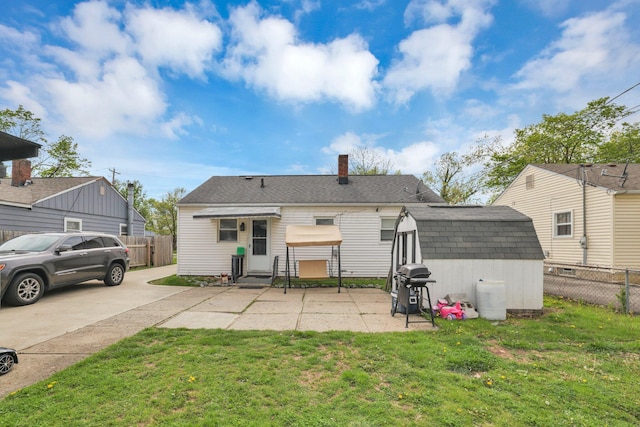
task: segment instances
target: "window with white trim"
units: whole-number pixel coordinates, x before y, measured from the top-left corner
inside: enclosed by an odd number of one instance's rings
[[[566,211],[564,212],[560,212],[554,213],[554,237],[572,237],[573,226],[572,225],[573,218],[572,211]]]
[[[120,226],[120,231],[119,235],[122,236],[127,236],[128,234],[128,225],[126,224],[121,223]]]
[[[395,225],[396,217],[392,218],[381,218],[380,239],[382,241],[392,241],[394,237],[395,229]]]
[[[316,217],[315,220],[315,225],[334,225],[334,218],[332,217]]]
[[[67,232],[78,232],[82,231],[82,221],[81,219],[71,218],[64,218],[64,231]]]
[[[218,235],[219,241],[237,242],[238,238],[238,227],[236,219],[219,219]]]

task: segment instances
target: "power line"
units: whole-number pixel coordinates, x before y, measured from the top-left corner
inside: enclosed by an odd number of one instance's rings
[[[632,90],[638,86],[640,86],[640,82],[636,83],[636,84],[625,90],[616,96],[608,100],[606,104],[607,104],[614,101],[616,99],[628,92]]]

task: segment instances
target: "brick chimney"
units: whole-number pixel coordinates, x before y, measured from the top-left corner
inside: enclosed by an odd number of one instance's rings
[[[348,184],[349,180],[348,177],[348,166],[349,168],[348,159],[348,155],[339,155],[338,160],[338,183],[342,185],[343,184]]]
[[[18,160],[12,160],[12,178],[11,185],[17,187],[24,186],[27,181],[31,180],[31,162],[26,159],[22,159]]]

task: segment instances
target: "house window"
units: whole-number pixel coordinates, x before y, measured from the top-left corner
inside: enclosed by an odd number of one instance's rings
[[[128,234],[128,228],[127,224],[122,224],[121,222],[120,226],[120,230],[119,235],[122,236],[127,236]]]
[[[219,219],[219,241],[231,241],[236,242],[238,237],[237,223],[237,219]]]
[[[572,214],[571,210],[566,212],[559,212],[554,214],[554,237],[572,237]]]
[[[316,217],[315,220],[315,225],[334,225],[334,218],[332,217]]]
[[[69,218],[65,218],[64,221],[64,231],[67,232],[78,232],[82,231],[82,221],[81,219]]]
[[[381,222],[380,241],[392,241],[394,237],[395,229],[395,224],[396,218],[381,218]]]
[[[535,188],[534,187],[534,175],[532,174],[526,176],[526,188],[527,190]]]

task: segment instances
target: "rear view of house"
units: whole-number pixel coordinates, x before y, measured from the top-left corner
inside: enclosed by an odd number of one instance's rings
[[[287,225],[335,225],[339,227],[343,240],[341,246],[342,277],[386,277],[390,268],[389,255],[394,235],[395,222],[402,206],[445,202],[413,175],[348,175],[348,156],[339,156],[338,175],[221,176],[212,177],[181,200],[178,205],[178,275],[210,275],[231,274],[231,260],[239,255],[243,274],[283,274],[286,251],[285,232]],[[337,253],[326,247],[300,247],[292,255],[294,263],[300,260],[324,260],[328,276],[337,276]]]

